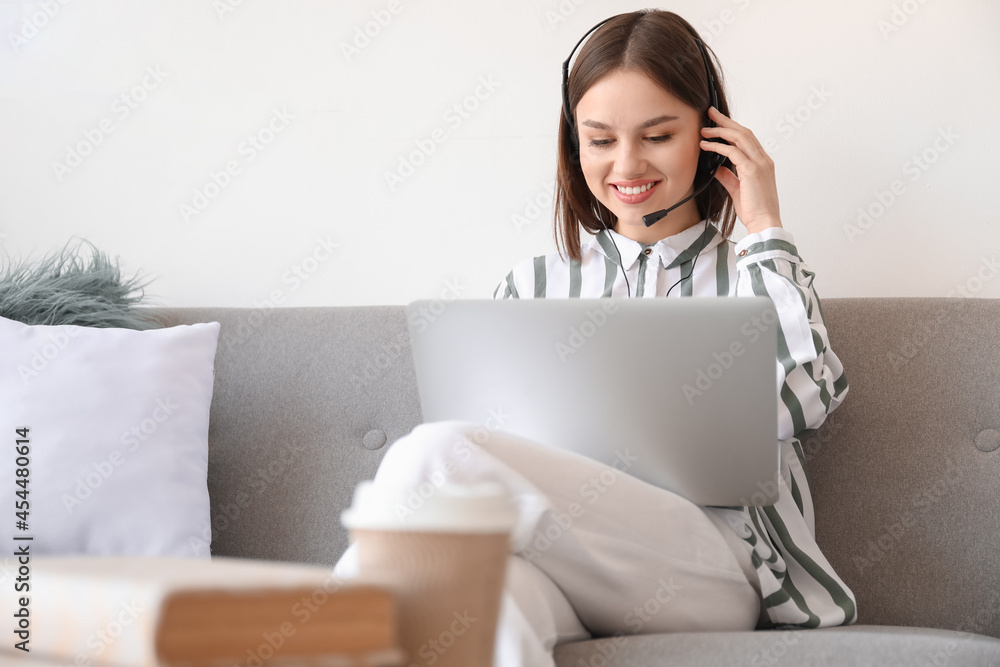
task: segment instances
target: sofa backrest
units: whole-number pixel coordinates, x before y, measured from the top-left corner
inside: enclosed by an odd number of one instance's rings
[[[832,346],[842,360],[851,387],[842,405],[830,415],[819,432],[802,439],[806,452],[813,452],[808,471],[815,496],[817,539],[826,556],[858,598],[859,622],[964,630],[1000,637],[1000,440],[1000,359],[993,337],[1000,319],[1000,299],[914,297],[906,298],[847,298],[823,300],[822,310]]]
[[[372,478],[387,447],[422,421],[404,316],[401,306],[266,309],[203,308],[157,309],[158,318],[166,325],[211,321],[221,322],[209,432],[209,491],[212,507],[212,554],[333,565],[348,545],[347,534],[340,524],[340,512],[350,505],[356,482]]]
[[[918,626],[966,630],[1000,637],[1000,449],[1000,364],[991,335],[1000,319],[1000,299],[922,298],[825,299],[821,306],[831,345],[843,363],[851,387],[843,403],[816,432],[801,434],[815,501],[817,538],[826,556],[857,597],[860,623]],[[217,321],[221,323],[210,431],[209,489],[212,503],[213,554],[333,565],[348,544],[338,515],[349,505],[356,482],[372,478],[387,447],[422,422],[403,305],[266,309],[199,308],[157,309],[164,325]]]

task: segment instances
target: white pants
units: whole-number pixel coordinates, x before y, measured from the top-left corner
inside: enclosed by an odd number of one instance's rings
[[[445,421],[424,423],[390,445],[375,476],[375,484],[392,492],[440,485],[444,479],[456,482],[498,481],[508,489],[518,510],[496,638],[494,667],[553,667],[552,649],[559,642],[618,634],[755,629],[762,612],[759,586],[746,544],[713,512],[627,474],[628,451],[611,466],[500,431],[489,431],[472,422]],[[333,570],[338,576],[351,577],[356,571],[356,549],[351,545]]]

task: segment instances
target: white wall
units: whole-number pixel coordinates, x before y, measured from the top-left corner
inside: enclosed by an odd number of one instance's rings
[[[260,0],[66,1],[0,3],[0,242],[13,256],[40,255],[80,235],[155,279],[150,291],[165,306],[252,306],[276,294],[286,306],[396,304],[438,296],[452,284],[463,298],[487,298],[515,261],[555,250],[548,190],[553,182],[562,61],[586,29],[613,14],[645,6],[625,1],[515,0],[505,3],[449,0]],[[814,272],[819,296],[943,296],[966,284],[966,296],[1000,297],[991,260],[1000,253],[1000,229],[991,199],[998,182],[1000,83],[1000,4],[992,0],[846,0],[836,3],[714,0],[661,4],[687,18],[719,55],[729,87],[732,115],[767,144],[776,163],[782,220]],[[435,145],[433,153],[395,188],[385,179],[421,143]],[[392,20],[348,59],[343,49],[379,15]],[[53,165],[98,134],[103,135],[76,167],[58,175]],[[215,197],[186,222],[179,208],[207,188]],[[850,237],[860,207],[876,212],[869,227]],[[212,176],[230,164],[239,171],[213,193]],[[880,213],[878,197],[895,183],[899,195]],[[253,150],[246,138],[259,134],[271,142]],[[293,266],[315,270],[304,281],[294,277]],[[477,107],[463,118],[452,110],[463,103]],[[337,245],[331,254],[319,249],[319,238]],[[913,166],[921,154],[928,158],[925,171]]]

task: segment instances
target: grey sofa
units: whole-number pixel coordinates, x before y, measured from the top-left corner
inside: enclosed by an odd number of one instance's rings
[[[633,636],[624,640],[596,639],[557,646],[558,665],[1000,665],[1000,482],[1000,354],[994,344],[1000,318],[1000,299],[939,298],[825,299],[822,305],[832,347],[842,359],[851,386],[847,398],[818,431],[802,437],[815,498],[817,539],[831,563],[857,596],[860,623],[846,628]],[[347,534],[338,521],[358,481],[372,478],[387,447],[422,422],[403,306],[268,309],[158,309],[157,316],[167,325],[215,320],[222,323],[211,414],[209,482],[213,517],[212,554],[333,565],[347,546]]]

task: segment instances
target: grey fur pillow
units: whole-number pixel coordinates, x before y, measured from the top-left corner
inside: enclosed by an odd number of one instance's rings
[[[162,328],[160,324],[141,308],[136,308],[145,297],[145,287],[149,284],[137,275],[123,278],[117,258],[114,262],[88,240],[69,241],[62,250],[51,252],[38,261],[19,260],[15,262],[6,257],[0,270],[0,316],[31,325],[73,325],[109,328],[124,328],[140,330]],[[89,248],[89,257],[80,251]]]

